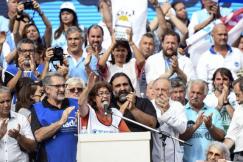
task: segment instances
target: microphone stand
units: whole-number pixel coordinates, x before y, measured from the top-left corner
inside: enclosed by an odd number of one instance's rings
[[[137,122],[133,120],[123,116],[119,114],[116,114],[110,111],[109,113],[115,116],[119,117],[124,120],[132,123],[136,125],[138,125],[142,127],[148,129],[146,130],[150,130],[150,131],[161,135],[160,139],[161,139],[163,149],[163,153],[164,159],[165,161],[165,148],[166,144],[165,141],[167,137],[173,139],[171,140],[175,140],[183,144],[185,144],[191,146],[192,146],[192,145],[186,142],[185,141],[178,138],[174,137],[163,131],[160,131],[156,129],[152,128],[141,123]],[[107,111],[106,113],[108,113]]]

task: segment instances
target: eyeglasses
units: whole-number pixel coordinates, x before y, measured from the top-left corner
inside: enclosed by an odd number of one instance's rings
[[[2,100],[4,101],[0,101],[0,104],[4,104],[6,101],[7,104],[11,103],[11,100]]]
[[[65,84],[59,84],[55,85],[49,85],[47,86],[52,86],[58,89],[66,87],[65,86]]]
[[[25,52],[32,53],[34,52],[34,49],[19,49],[18,51],[22,53],[27,53]]]
[[[109,93],[111,92],[106,91],[108,92],[99,92],[98,91],[97,96],[101,97],[105,95],[108,96],[112,95]]]
[[[72,93],[76,93],[75,92],[79,93],[83,91],[83,88],[79,87],[73,87],[75,88],[66,89],[68,90]]]

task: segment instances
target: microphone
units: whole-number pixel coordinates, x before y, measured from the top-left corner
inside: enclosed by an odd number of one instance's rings
[[[119,98],[119,102],[123,103],[127,100],[126,96],[128,95],[124,93],[120,95]]]
[[[108,101],[104,101],[102,102],[103,106],[104,110],[105,110],[104,114],[107,115],[110,113],[109,105]]]

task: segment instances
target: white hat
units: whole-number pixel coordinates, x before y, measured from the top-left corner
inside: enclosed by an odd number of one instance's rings
[[[210,0],[216,3],[218,3],[220,1],[218,0]]]
[[[62,10],[63,9],[69,9],[73,11],[74,12],[76,12],[76,10],[73,4],[74,3],[69,2],[65,2],[61,5],[60,9]]]

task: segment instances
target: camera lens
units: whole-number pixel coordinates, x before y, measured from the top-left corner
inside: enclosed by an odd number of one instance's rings
[[[26,66],[30,66],[30,64],[29,59],[25,59],[24,62],[25,67]]]

